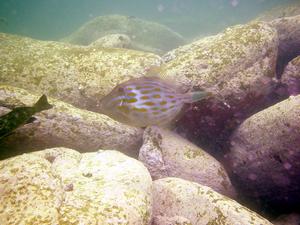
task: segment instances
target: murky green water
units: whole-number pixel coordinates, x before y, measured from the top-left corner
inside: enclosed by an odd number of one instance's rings
[[[0,32],[14,33],[39,39],[52,40],[60,39],[75,30],[86,22],[97,16],[111,14],[118,14],[138,17],[142,19],[159,22],[168,26],[186,37],[195,37],[218,32],[227,26],[246,22],[254,18],[260,13],[277,5],[297,1],[287,0],[255,0],[251,1],[245,0],[152,0],[127,0],[123,1],[115,0],[110,1],[98,0],[86,0],[88,1],[76,0],[0,0]]]

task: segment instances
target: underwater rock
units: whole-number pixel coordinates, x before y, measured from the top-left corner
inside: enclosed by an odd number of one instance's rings
[[[196,182],[210,187],[218,192],[231,197],[235,197],[235,192],[233,187],[224,168],[219,162],[203,150],[176,134],[170,131],[157,127],[152,126],[147,128],[144,132],[144,137],[143,135],[144,142],[139,153],[139,160],[143,162],[148,169],[153,179],[157,179],[167,177],[177,177]]]
[[[87,46],[90,48],[124,48],[142,51],[147,52],[151,52],[157,54],[162,54],[161,50],[146,46],[143,45],[132,41],[130,37],[128,35],[122,34],[110,34],[112,35],[107,35],[98,39],[90,44],[90,45]]]
[[[1,202],[0,209],[0,224],[89,224],[93,225],[100,224],[131,224],[135,225],[150,224],[152,200],[152,180],[146,168],[137,160],[130,158],[119,152],[108,150],[81,154],[73,150],[64,148],[55,148],[18,156],[0,162],[0,179],[1,187],[0,198]]]
[[[69,43],[81,45],[88,45],[94,41],[98,39],[107,35],[114,34],[124,34],[130,37],[132,41],[133,45],[147,46],[149,48],[158,49],[165,52],[184,44],[184,40],[182,36],[163,25],[153,22],[146,21],[135,17],[130,16],[112,15],[105,16],[100,16],[90,21],[85,24],[72,34],[62,40]]]
[[[300,94],[289,98],[266,109],[255,114],[243,122],[233,134],[231,138],[231,148],[227,156],[228,165],[232,172],[232,181],[235,185],[243,194],[243,196],[251,198],[252,203],[256,200],[266,207],[269,207],[275,210],[283,211],[295,208],[299,210],[300,198],[300,148]]]
[[[204,89],[212,92],[215,97],[213,99],[196,104],[188,111],[178,124],[179,132],[185,133],[188,138],[205,145],[210,145],[212,141],[217,141],[228,133],[226,129],[231,130],[237,120],[242,119],[265,104],[265,97],[271,92],[274,81],[277,55],[278,39],[276,30],[267,24],[260,22],[254,22],[244,25],[239,25],[228,28],[222,33],[202,39],[174,50],[166,54],[163,58],[166,62],[161,71],[163,77],[173,80],[180,84],[183,90],[196,89]]]
[[[128,35],[120,34],[110,34],[112,35],[107,35],[98,39],[90,44],[89,45],[88,47],[95,48],[95,47],[106,48],[130,48],[131,44],[131,40],[129,36]]]
[[[210,188],[196,183],[177,178],[163,178],[153,182],[153,190],[154,188],[153,196],[155,200],[153,207],[153,214],[154,220],[165,221],[174,221],[172,224],[177,224],[174,220],[179,219],[179,224],[191,224],[195,225],[210,224],[236,224],[271,225],[271,223],[254,212],[234,201],[214,191]],[[171,223],[157,223],[160,225],[167,225]],[[184,217],[186,221],[183,220]]]
[[[300,214],[294,213],[291,214],[279,216],[276,220],[272,221],[274,225],[299,225],[300,219]]]
[[[36,156],[24,154],[24,155],[0,161],[0,202],[0,224],[10,225],[25,224],[58,224],[59,216],[59,209],[63,200],[63,192],[60,180],[52,171],[51,164],[46,160]]]
[[[180,216],[166,217],[157,215],[153,220],[151,225],[193,225],[190,220],[189,220],[185,218]]]
[[[280,79],[280,77],[285,67],[289,61],[296,57],[300,55],[300,3],[299,6],[299,14],[298,16],[282,18],[271,21],[270,24],[272,26],[277,30],[279,39],[278,55],[277,64],[277,75]]]
[[[282,84],[286,85],[288,94],[291,95],[295,95],[300,94],[300,56],[291,61],[285,68],[285,69],[281,78],[281,82]]]
[[[256,20],[263,21],[272,21],[272,20],[285,17],[289,17],[293,16],[300,15],[300,3],[298,2],[293,3],[289,2],[289,3],[277,6],[271,9],[264,12],[257,17]]]
[[[51,98],[49,101],[54,107],[53,108],[34,115],[37,119],[33,122],[16,129],[14,133],[9,136],[2,139],[0,143],[0,158],[18,154],[20,152],[37,150],[52,147],[56,147],[60,146],[72,148],[81,151],[94,151],[100,149],[116,149],[131,155],[137,155],[140,146],[142,142],[142,130],[124,125],[115,121],[104,115],[76,108],[71,105]],[[14,87],[0,85],[0,105],[8,105],[12,107],[16,106],[33,105],[40,96],[31,94],[27,91]],[[5,109],[4,113],[8,112]]]
[[[48,96],[57,98],[81,108],[97,111],[98,107],[97,104],[100,99],[107,94],[118,84],[131,78],[143,76],[152,65],[160,65],[161,61],[160,57],[153,54],[124,49],[97,48],[87,48],[63,43],[46,41],[41,41],[23,37],[0,33],[0,47],[1,51],[0,66],[0,83],[10,85],[45,94]]]

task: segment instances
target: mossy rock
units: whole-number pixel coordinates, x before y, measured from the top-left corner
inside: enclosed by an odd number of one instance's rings
[[[81,154],[71,149],[61,148],[54,148],[28,154],[24,154],[16,157],[0,161],[0,177],[1,189],[0,196],[1,202],[0,218],[1,224],[11,225],[24,224],[41,224],[45,225],[62,224],[88,224],[92,225],[103,224],[118,224],[149,225],[151,217],[152,193],[152,183],[150,175],[144,166],[136,160],[128,157],[118,151],[101,151]]]
[[[57,98],[81,108],[97,111],[97,104],[100,99],[111,91],[117,84],[130,79],[130,78],[143,76],[150,67],[161,63],[161,58],[153,54],[125,49],[97,48],[90,48],[70,45],[65,43],[45,41],[41,41],[2,33],[0,36],[0,47],[2,56],[0,60],[0,83],[15,86],[35,92]]]
[[[172,221],[172,224],[215,225],[220,224],[224,225],[241,224],[262,225],[260,224],[268,225],[272,225],[271,223],[254,212],[234,201],[214,191],[210,188],[196,183],[177,178],[165,178],[154,181],[154,197],[155,199],[153,209],[153,216],[156,220],[163,221]],[[158,225],[166,225],[171,223],[161,223]]]

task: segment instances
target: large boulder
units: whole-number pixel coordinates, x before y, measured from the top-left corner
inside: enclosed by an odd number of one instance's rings
[[[152,183],[150,175],[144,166],[139,162],[115,151],[101,151],[81,154],[71,149],[56,148],[23,155],[0,161],[0,181],[1,185],[0,194],[0,224],[19,224],[88,224],[92,225],[103,224],[122,224],[145,225],[150,224],[152,200]]]
[[[184,40],[182,36],[163,25],[156,23],[147,21],[134,17],[130,16],[114,15],[108,15],[106,16],[99,16],[88,22],[81,27],[71,35],[63,39],[63,41],[74,44],[83,45],[88,45],[98,39],[107,35],[114,34],[124,34],[129,36],[132,40],[133,44],[132,46],[144,46],[150,48],[157,49],[165,52],[184,44]]]
[[[287,89],[288,94],[291,95],[295,95],[300,94],[300,56],[296,57],[296,58],[289,62],[290,63],[286,66],[281,78],[281,83],[284,84]]]
[[[300,140],[300,95],[291,97],[260,112],[255,114],[243,122],[233,134],[231,138],[231,149],[227,156],[228,165],[232,172],[232,177],[235,182],[235,187],[239,187],[244,196],[251,198],[252,203],[256,200],[261,200],[265,205],[270,207],[274,210],[284,211],[293,208],[298,209],[300,202]]]
[[[161,61],[159,57],[153,54],[124,49],[98,48],[90,48],[70,45],[64,43],[33,40],[33,39],[0,33],[0,83],[6,84],[49,95],[67,102],[79,107],[95,111],[98,109],[97,102],[104,96],[110,92],[113,87],[122,82],[134,77],[143,76],[149,68],[154,65],[159,65]]]
[[[234,197],[235,193],[234,189],[225,170],[221,164],[215,159],[203,150],[173,132],[153,126],[154,127],[149,127],[145,130],[143,138],[143,144],[139,152],[139,160],[141,160],[148,169],[153,179],[158,179],[166,177],[177,177],[196,182],[203,185],[208,186],[218,192],[228,196]]]
[[[174,224],[197,225],[220,224],[224,224],[228,225],[235,224],[271,225],[271,223],[254,212],[234,201],[214,191],[210,188],[199,184],[177,178],[165,178],[154,181],[153,189],[154,188],[153,196],[154,200],[153,211],[154,225],[167,225]]]
[[[7,157],[22,152],[42,149],[52,147],[62,146],[71,148],[82,151],[95,151],[99,149],[114,149],[119,150],[133,156],[137,156],[139,148],[142,142],[142,130],[124,125],[115,121],[104,115],[76,108],[71,105],[58,100],[49,99],[50,104],[54,106],[53,108],[34,115],[37,120],[18,128],[14,133],[1,140],[0,145],[0,158]],[[0,85],[0,105],[4,105],[13,108],[20,106],[32,106],[40,96],[34,95],[22,89],[3,85]],[[0,115],[7,113],[10,110],[6,107],[0,107]]]
[[[179,129],[194,141],[198,141],[202,144],[211,140],[222,139],[222,136],[226,136],[225,129],[231,130],[236,118],[245,117],[246,114],[252,113],[265,103],[265,98],[272,90],[275,73],[278,43],[278,39],[276,30],[266,23],[260,22],[253,22],[245,25],[238,25],[233,27],[227,28],[224,32],[217,35],[201,39],[188,45],[183,46],[168,53],[163,57],[166,63],[161,70],[162,77],[176,81],[181,86],[183,90],[198,89],[205,89],[213,93],[214,98],[194,105],[194,106],[179,123]]]
[[[278,55],[277,64],[277,73],[278,77],[281,77],[281,75],[285,67],[289,61],[296,57],[300,55],[300,3],[299,6],[299,15],[291,17],[288,17],[276,19],[270,22],[270,25],[274,27],[277,30],[279,39]]]

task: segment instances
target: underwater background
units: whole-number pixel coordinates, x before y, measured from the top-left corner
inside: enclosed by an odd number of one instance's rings
[[[78,224],[109,225],[113,224],[154,225],[249,225],[300,225],[300,0],[67,0],[0,0],[0,224]]]
[[[213,0],[209,1],[203,0],[153,0],[149,1],[145,0],[130,0],[122,1],[114,0],[110,1],[100,0],[90,0],[86,1],[76,0],[71,1],[67,0],[51,0],[47,1],[29,0],[25,1],[17,0],[2,0],[0,3],[0,16],[2,19],[0,23],[0,31],[9,33],[18,34],[44,40],[57,40],[68,35],[86,22],[98,16],[113,14],[117,14],[137,17],[143,19],[157,22],[168,26],[182,35],[187,38],[192,38],[210,34],[214,34],[231,25],[247,22],[259,14],[277,5],[288,3],[296,2],[296,0],[255,0],[251,1],[243,0]]]

